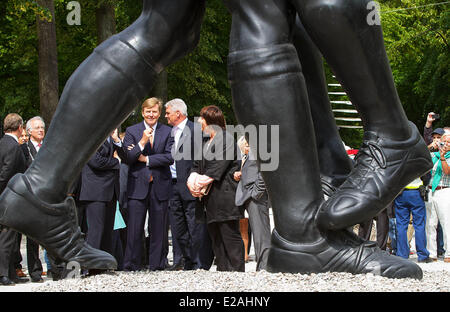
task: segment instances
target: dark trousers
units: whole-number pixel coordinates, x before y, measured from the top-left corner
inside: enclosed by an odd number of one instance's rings
[[[377,224],[376,232],[377,238],[376,237],[378,247],[383,250],[386,250],[387,242],[389,235],[389,221],[386,208],[376,216],[376,220]],[[368,221],[360,224],[358,235],[359,236],[366,240],[370,239],[373,223],[373,219]]]
[[[28,273],[30,277],[35,278],[37,279],[41,277],[43,270],[42,264],[39,257],[39,244],[27,237],[27,259]]]
[[[159,201],[152,191],[152,183],[150,183],[147,197],[143,200],[133,199],[129,198],[128,203],[128,219],[127,242],[124,259],[124,270],[129,271],[141,270],[142,259],[143,237],[145,220],[147,211],[149,215],[148,224],[148,229],[150,237],[149,248],[149,270],[164,270],[167,264],[168,244],[168,201]]]
[[[39,257],[39,244],[36,243],[31,239],[27,237],[26,244],[27,260],[28,274],[33,278],[40,278],[42,274],[43,270],[42,264]],[[13,259],[15,269],[22,269],[22,265],[21,263],[23,259],[21,253],[21,248],[22,234],[16,231],[17,235],[16,244],[15,244],[12,257]]]
[[[437,231],[437,239],[436,237],[437,243],[437,251],[438,255],[442,255],[445,253],[443,237],[443,233],[442,228],[440,224],[440,222],[438,222]]]
[[[207,225],[209,234],[211,238],[213,250],[216,257],[217,271],[236,271],[245,272],[245,265],[244,256],[245,252],[244,248],[244,244],[240,233],[239,220],[229,220],[231,221],[217,222],[212,222]]]
[[[6,227],[1,227],[0,236],[0,276],[8,277],[11,279],[16,279],[15,264],[15,256],[14,251],[16,247],[17,239],[17,232],[13,230]]]
[[[254,247],[257,264],[257,271],[265,269],[267,265],[268,251],[271,245],[271,233],[269,211],[269,205],[267,199],[263,201],[257,201],[252,199],[246,202],[246,209],[249,215],[249,221],[250,227],[252,231],[252,235],[254,239]],[[248,248],[250,251],[250,244]]]
[[[120,230],[114,230],[112,236],[112,254],[116,259],[118,264],[117,269],[117,271],[122,271],[123,269],[123,260],[124,254],[123,247],[120,234]]]
[[[197,255],[195,257],[195,261],[198,265],[198,269],[209,270],[213,264],[214,258],[214,254],[212,246],[212,242],[208,230],[206,223],[198,223],[197,231],[197,235],[199,238],[199,246]]]
[[[112,254],[112,238],[115,214],[116,206],[116,201],[114,197],[110,202],[90,201],[84,201],[83,203],[85,208],[87,225],[87,243],[94,248],[102,250]]]
[[[17,235],[16,244],[14,248],[13,254],[13,258],[15,269],[22,269],[22,261],[23,259],[21,253],[21,246],[22,234],[18,232],[17,231]]]
[[[210,240],[205,235],[206,233],[207,236],[206,225],[202,223],[197,223],[195,219],[195,208],[196,204],[195,200],[183,200],[177,185],[174,185],[173,192],[170,202],[169,208],[173,217],[172,228],[172,234],[174,235],[182,254],[185,262],[185,269],[209,269],[211,265],[211,258],[207,255],[211,255],[212,249],[210,245]]]
[[[190,260],[186,260],[186,256],[183,255],[183,251],[179,241],[177,238],[179,237],[177,225],[178,221],[177,220],[177,216],[175,215],[174,206],[173,208],[174,203],[172,203],[172,198],[169,202],[168,213],[169,224],[171,233],[172,242],[173,264],[173,265],[177,265],[181,263],[184,257],[185,261],[185,262]]]

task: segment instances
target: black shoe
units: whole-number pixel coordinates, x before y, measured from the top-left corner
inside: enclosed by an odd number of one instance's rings
[[[429,257],[426,257],[428,258],[422,260],[418,260],[418,263],[431,263],[437,261]]]
[[[323,230],[336,230],[346,228],[365,221],[375,216],[387,206],[404,188],[408,184],[416,178],[428,172],[433,166],[428,149],[415,125],[410,122],[411,136],[407,141],[396,141],[386,138],[381,138],[375,132],[366,131],[364,135],[364,141],[355,159],[355,166],[347,179],[331,197],[321,205],[316,216],[316,223]]]
[[[15,284],[14,282],[7,277],[3,276],[1,277],[0,278],[0,285],[7,286],[14,286]]]
[[[76,263],[82,269],[117,269],[117,262],[114,257],[107,253],[93,248],[86,243],[79,228],[77,218],[77,210],[74,199],[69,196],[63,203],[53,204],[46,203],[34,195],[27,178],[24,174],[16,174],[8,183],[7,187],[0,196],[0,224],[4,225],[24,234],[31,238],[46,249],[53,257],[61,262],[70,263]]]
[[[276,273],[300,273],[305,274],[314,273],[337,272],[346,272],[354,274],[362,274],[371,273],[375,275],[392,278],[410,278],[421,279],[423,275],[421,268],[415,263],[399,257],[390,255],[378,247],[375,242],[365,241],[353,233],[346,230],[330,231],[323,233],[323,238],[314,243],[310,243],[306,244],[290,242],[282,238],[275,229],[272,233],[272,243],[269,251],[266,271]]]
[[[44,281],[42,277],[31,277],[31,282],[34,283],[43,283]]]
[[[183,262],[179,262],[179,263],[171,265],[171,266],[166,267],[165,271],[180,271],[184,269],[184,266]]]
[[[183,270],[186,271],[197,270],[198,268],[198,267],[197,263],[195,263],[189,260],[187,260],[184,262],[184,266]]]
[[[31,280],[28,278],[24,278],[18,277],[14,279],[13,278],[13,282],[17,284],[20,284],[29,282]]]

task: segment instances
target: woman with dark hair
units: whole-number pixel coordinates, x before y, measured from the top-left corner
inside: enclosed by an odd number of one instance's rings
[[[233,178],[233,174],[240,168],[237,159],[237,149],[233,137],[225,129],[225,120],[222,111],[216,106],[205,106],[201,111],[199,121],[203,132],[208,139],[204,141],[202,159],[194,161],[187,184],[192,195],[197,198],[196,219],[206,219],[208,231],[211,238],[213,249],[216,257],[217,271],[245,271],[244,252],[244,246],[240,232],[239,221],[241,217],[239,209],[234,202],[237,183]]]

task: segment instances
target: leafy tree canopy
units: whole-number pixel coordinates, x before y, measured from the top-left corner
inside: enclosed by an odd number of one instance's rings
[[[381,2],[381,18],[386,49],[399,95],[408,117],[421,129],[424,124],[427,113],[433,111],[441,114],[441,121],[434,126],[450,125],[449,85],[449,45],[450,5],[446,4],[434,5],[440,0],[390,0]],[[213,104],[220,106],[225,112],[228,123],[235,123],[226,66],[231,18],[221,0],[208,0],[199,45],[194,51],[168,68],[168,98],[180,97],[184,99],[188,105],[190,116],[196,116],[203,106]],[[50,13],[38,5],[36,1],[26,0],[4,0],[0,10],[0,114],[3,118],[8,112],[17,112],[27,119],[39,113],[39,97],[38,86],[36,16],[51,21]],[[59,81],[61,93],[68,78],[84,59],[91,54],[97,43],[96,32],[95,9],[105,2],[114,4],[117,31],[123,30],[139,16],[142,6],[142,0],[101,0],[97,1],[79,0],[81,7],[81,25],[68,25],[66,18],[69,11],[66,7],[70,0],[54,0],[57,38]],[[361,136],[361,132],[357,130],[342,134],[345,142],[350,141],[354,148]],[[329,71],[327,77],[331,80]]]

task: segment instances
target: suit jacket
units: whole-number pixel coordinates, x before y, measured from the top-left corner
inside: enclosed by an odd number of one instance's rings
[[[8,182],[15,174],[20,173],[24,173],[27,167],[25,156],[22,149],[19,144],[14,138],[9,135],[4,135],[0,140],[0,193],[2,193],[6,187]]]
[[[38,152],[37,151],[34,145],[31,141],[32,140],[28,140],[28,142],[24,144],[21,145],[25,151],[24,151],[26,159],[27,165],[27,167],[29,167],[36,156]]]
[[[171,149],[175,139],[171,135],[171,127],[158,122],[154,139],[153,149],[148,141],[142,152],[138,144],[145,129],[144,121],[126,128],[126,133],[123,142],[123,149],[126,154],[127,163],[129,167],[128,172],[128,177],[127,192],[128,198],[142,200],[146,198],[148,191],[148,186],[151,175],[153,178],[153,189],[158,200],[163,201],[168,200],[172,191],[172,178],[170,170],[170,166],[174,161],[171,153]],[[142,162],[138,161],[138,157],[142,154],[149,157],[149,166]],[[134,149],[128,150],[127,147],[134,144]]]
[[[239,170],[239,162],[237,159],[237,147],[232,136],[224,130],[221,136],[216,134],[211,144],[206,150],[206,152],[202,160],[195,160],[191,172],[196,172],[210,177],[214,179],[212,185],[208,194],[197,200],[196,213],[196,217],[197,221],[204,221],[204,214],[206,210],[206,223],[229,221],[230,220],[237,220],[241,218],[241,214],[238,207],[235,204],[235,200],[237,183],[233,178],[233,173]],[[226,155],[231,149],[234,149],[231,155],[234,159],[229,159]],[[221,159],[211,157],[211,155],[221,155]]]
[[[122,149],[113,144],[111,138],[111,142],[105,141],[96,152],[89,160],[87,164],[83,168],[81,174],[81,184],[79,200],[86,201],[99,201],[108,202],[112,200],[115,193],[117,199],[120,193],[119,178],[120,161],[113,156],[115,150],[118,150],[118,153],[122,153]]]
[[[175,160],[177,179],[176,186],[180,193],[182,200],[195,200],[195,197],[192,196],[186,184],[195,158],[195,151],[202,148],[202,141],[196,143],[195,139],[194,131],[198,131],[201,136],[201,130],[199,125],[192,122],[188,120],[185,126],[181,135],[177,146],[173,145],[173,149],[172,154],[174,156]]]
[[[260,172],[258,168],[257,162],[249,155],[249,157],[244,163],[241,170],[241,179],[238,184],[236,192],[236,198],[235,203],[239,206],[243,206],[248,200],[252,199],[256,201],[266,201],[268,197],[265,186],[264,181]]]
[[[21,144],[20,146],[24,154],[27,166],[28,168],[31,164],[33,159],[30,152],[28,145],[29,144]]]

